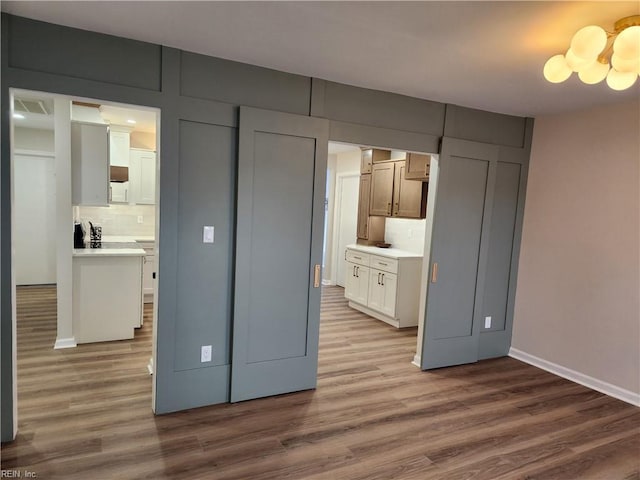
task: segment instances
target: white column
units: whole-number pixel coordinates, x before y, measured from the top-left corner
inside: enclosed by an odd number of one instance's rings
[[[72,311],[72,266],[73,228],[71,166],[71,103],[69,99],[57,96],[54,100],[54,127],[56,178],[56,205],[57,217],[56,228],[57,250],[56,254],[57,274],[57,336],[54,348],[64,348],[75,347],[76,343],[73,332]]]

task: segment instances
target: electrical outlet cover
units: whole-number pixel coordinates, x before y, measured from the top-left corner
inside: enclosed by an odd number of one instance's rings
[[[212,361],[212,346],[210,345],[206,345],[201,347],[201,363],[210,362]]]
[[[486,329],[491,328],[491,324],[492,318],[491,316],[487,316],[485,317],[484,328]]]

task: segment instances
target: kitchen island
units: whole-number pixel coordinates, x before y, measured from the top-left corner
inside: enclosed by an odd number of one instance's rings
[[[110,246],[104,245],[104,248],[73,249],[73,293],[72,310],[74,334],[77,344],[134,338],[134,328],[141,326],[143,310],[142,287],[142,272],[145,250],[135,246],[122,245]]]

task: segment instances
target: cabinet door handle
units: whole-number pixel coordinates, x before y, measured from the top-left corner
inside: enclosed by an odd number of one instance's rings
[[[380,273],[378,273],[377,276],[377,282],[379,286],[380,284]]]
[[[393,204],[389,203],[388,202],[387,209],[387,214],[390,215],[391,215],[391,205]]]
[[[385,285],[384,283],[384,279],[385,275],[386,274],[382,273],[381,281],[381,285],[383,286]]]
[[[318,288],[320,285],[320,279],[321,265],[317,264],[316,263],[314,270],[314,288]]]
[[[429,173],[429,163],[426,163],[425,166],[424,176],[427,177]]]
[[[356,276],[356,272],[355,274],[356,270],[354,269],[356,269],[355,265],[351,268],[353,268],[352,276],[354,277]]]
[[[434,262],[432,266],[431,283],[437,283],[438,271],[438,263],[436,262]]]
[[[395,213],[397,216],[399,213],[399,204],[397,201],[395,204],[396,209],[394,210],[396,210]]]
[[[356,275],[359,279],[359,266],[356,266]]]

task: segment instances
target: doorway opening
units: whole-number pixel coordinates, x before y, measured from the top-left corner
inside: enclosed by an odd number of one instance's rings
[[[431,159],[437,155],[395,149],[333,142],[329,142],[327,169],[325,244],[323,260],[323,298],[321,310],[321,332],[333,337],[329,344],[334,343],[340,338],[358,348],[359,339],[370,339],[377,354],[419,364],[420,336],[419,319],[424,318],[424,289],[426,273],[423,268],[427,224],[427,199]],[[320,353],[327,343],[321,334]]]
[[[155,333],[157,315],[158,213],[160,158],[160,110],[155,108],[10,88],[11,112],[12,229],[14,312],[17,365],[13,391],[17,392],[19,431],[24,434],[47,418],[76,412],[82,428],[90,428],[101,410],[114,412],[136,408],[148,413],[153,408]]]

